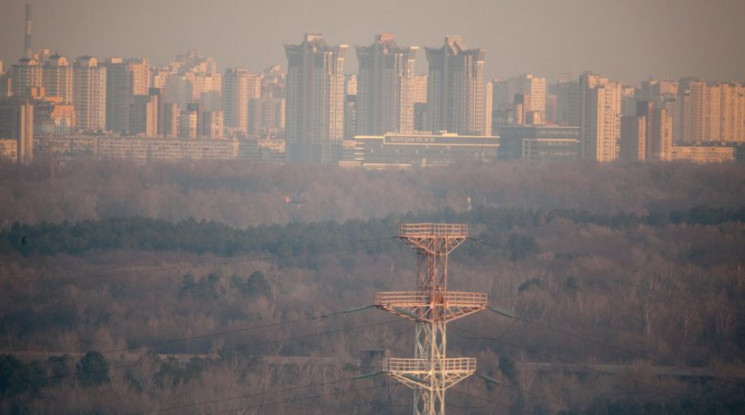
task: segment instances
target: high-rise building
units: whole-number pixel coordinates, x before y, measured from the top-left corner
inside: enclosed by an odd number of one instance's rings
[[[485,85],[485,101],[484,118],[484,134],[491,137],[493,129],[492,126],[493,120],[492,116],[493,112],[493,82],[487,82]]]
[[[579,126],[580,115],[580,99],[579,82],[576,80],[572,81],[562,81],[550,85],[548,89],[550,94],[556,96],[556,118],[554,122],[559,125],[568,126]]]
[[[163,128],[162,135],[166,138],[176,138],[180,136],[181,116],[181,112],[177,103],[164,103],[163,108]]]
[[[632,116],[636,115],[637,111],[637,104],[636,91],[634,87],[626,85],[621,85],[621,116]]]
[[[8,98],[12,95],[12,82],[11,71],[8,71],[0,75],[0,100]]]
[[[680,141],[687,143],[715,141],[732,142],[740,142],[745,141],[745,87],[739,83],[711,83],[695,80],[681,80],[681,94],[678,98],[677,123],[676,131],[680,134]]]
[[[720,141],[737,142],[741,142],[745,141],[745,86],[738,83],[722,83],[720,86]]]
[[[33,161],[34,151],[34,105],[27,100],[15,97],[10,99],[0,101],[0,138],[15,140],[16,144],[16,153],[17,161],[24,164],[27,164]]]
[[[617,159],[617,151],[620,135],[621,93],[621,87],[619,83],[589,73],[585,73],[579,77],[580,95],[580,138],[581,158],[599,161],[613,161]]]
[[[285,128],[285,98],[265,97],[252,98],[249,104],[249,134],[256,136],[274,136],[281,135]]]
[[[516,118],[522,117],[524,119],[529,117],[541,122],[527,123],[533,125],[540,125],[545,118],[546,104],[546,78],[534,76],[528,73],[521,76],[501,81],[494,81],[493,92],[492,108],[498,111],[513,110],[515,103],[515,97],[519,95],[523,95],[522,101],[528,105],[521,108],[523,114],[515,114]]]
[[[58,54],[54,54],[47,60],[43,66],[43,85],[46,98],[58,98],[62,104],[71,104],[73,93],[73,71],[68,61],[65,57]]]
[[[107,95],[106,99],[107,111],[106,129],[122,134],[130,133],[130,110],[136,95],[147,97],[150,85],[150,66],[148,58],[142,59],[134,58],[130,59],[110,58],[105,61],[107,84]]]
[[[646,159],[646,149],[647,145],[646,140],[647,134],[646,130],[647,120],[645,116],[631,115],[633,116],[622,116],[621,119],[619,149],[619,159],[623,161],[642,161]]]
[[[414,89],[414,129],[418,131],[422,131],[426,129],[427,121],[426,123],[427,100],[427,75],[415,75],[413,79]]]
[[[329,46],[321,34],[305,34],[302,44],[284,46],[288,60],[287,89],[287,122],[286,135],[288,160],[327,163],[333,163],[340,159],[344,127],[345,82],[344,71],[344,62],[347,45]]]
[[[357,134],[368,135],[377,135],[389,132],[409,133],[414,131],[414,69],[416,53],[419,48],[415,46],[403,47],[398,46],[391,33],[383,33],[375,36],[375,42],[370,46],[356,48],[359,65],[359,72],[356,105]]]
[[[95,57],[85,56],[77,58],[73,66],[73,104],[75,108],[76,122],[78,129],[85,131],[99,131],[106,130],[106,108],[107,84],[106,67],[98,64],[98,60]]]
[[[643,151],[645,156],[639,160],[654,160],[665,161],[670,160],[672,148],[672,119],[666,108],[658,108],[654,101],[637,101],[635,116],[643,118],[645,123],[644,132],[645,135]],[[623,134],[623,124],[622,126],[622,136]]]
[[[355,74],[345,75],[345,98],[344,121],[344,140],[352,140],[357,133],[357,109],[358,87],[358,76]]]
[[[678,81],[662,80],[657,80],[651,79],[642,82],[639,90],[636,95],[637,100],[654,102],[656,106],[660,107],[661,104],[667,99],[673,98],[678,95]]]
[[[223,101],[224,117],[225,127],[233,134],[240,134],[245,135],[249,134],[249,108],[251,99],[261,97],[261,75],[247,72],[249,71],[239,68],[226,69],[223,79],[223,91],[222,95]]]
[[[200,134],[202,127],[202,120],[200,116],[200,111],[199,104],[188,104],[184,111],[181,112],[180,119],[180,129],[179,138],[190,139],[196,139],[200,138]]]
[[[23,58],[11,67],[12,91],[12,95],[21,98],[30,98],[34,94],[34,90],[43,87],[43,75],[42,68],[37,60],[32,58]]]
[[[206,111],[200,115],[202,120],[200,135],[199,138],[212,139],[220,139],[224,138],[223,130],[224,124],[224,117],[222,111]]]
[[[130,115],[129,120],[130,124],[128,129],[130,134],[153,138],[158,136],[158,127],[159,117],[163,117],[159,113],[159,95],[154,93],[146,95],[135,95],[132,103],[130,107]]]
[[[68,136],[74,133],[75,125],[75,112],[72,104],[68,104],[60,103],[58,99],[53,99],[47,98],[46,100],[34,100],[34,136]]]
[[[486,91],[483,76],[484,57],[486,52],[484,48],[468,49],[460,36],[447,36],[441,48],[425,48],[429,63],[427,125],[429,130],[434,131],[446,130],[453,133],[482,135],[486,133],[485,95]]]
[[[188,104],[199,104],[202,111],[223,111],[222,88],[223,90],[223,75],[217,72],[217,66],[213,59],[201,57],[197,51],[188,51],[185,55],[177,55],[177,60],[155,70],[153,76],[153,86],[162,90],[161,94],[165,103],[177,103],[181,109],[187,108]]]
[[[286,73],[282,71],[280,65],[274,65],[262,71],[261,82],[261,97],[285,98],[286,94],[285,90],[286,88]]]

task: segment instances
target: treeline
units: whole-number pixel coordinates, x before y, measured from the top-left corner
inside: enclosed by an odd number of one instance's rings
[[[365,221],[329,222],[260,226],[238,229],[212,221],[197,221],[193,219],[172,223],[164,220],[139,217],[108,219],[97,221],[27,224],[14,223],[8,228],[0,230],[0,254],[16,252],[25,256],[66,254],[79,255],[92,251],[132,250],[139,251],[180,251],[197,254],[209,253],[224,256],[251,254],[267,254],[280,257],[318,254],[346,249],[354,251],[361,250],[372,254],[391,247],[382,242],[395,235],[397,223],[424,221],[449,221],[486,225],[487,232],[478,238],[494,241],[494,234],[510,231],[516,228],[530,228],[547,224],[558,219],[564,219],[580,225],[597,225],[614,229],[631,228],[642,225],[656,227],[671,225],[713,225],[731,222],[745,222],[745,207],[737,209],[718,208],[707,206],[697,206],[688,210],[677,210],[641,215],[631,212],[611,214],[594,214],[584,211],[561,209],[549,210],[480,208],[469,212],[442,211],[438,213],[423,215],[412,214]],[[510,255],[514,258],[517,250],[529,249],[530,241],[518,240],[513,236],[509,243]]]
[[[654,212],[686,211],[698,205],[735,209],[745,205],[745,166],[738,164],[641,163],[635,164],[561,163],[537,166],[524,163],[475,164],[407,171],[370,171],[323,166],[258,164],[245,162],[155,163],[143,165],[122,161],[78,161],[17,166],[0,161],[0,226],[9,226],[16,221],[27,224],[73,222],[137,216],[176,222],[188,219],[215,221],[239,228],[259,225],[376,219],[413,212],[435,212],[446,208],[459,212],[480,208],[508,208],[543,210],[566,209],[602,215],[629,212],[644,216]]]

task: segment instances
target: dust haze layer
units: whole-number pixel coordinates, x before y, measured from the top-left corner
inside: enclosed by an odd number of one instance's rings
[[[553,80],[563,73],[575,75],[584,70],[591,70],[622,81],[637,82],[650,76],[672,79],[692,75],[708,80],[745,81],[745,49],[736,46],[745,36],[745,27],[740,21],[745,14],[745,2],[738,0],[631,0],[627,1],[553,0],[512,1],[468,0],[457,2],[438,0],[385,0],[364,2],[345,0],[260,0],[248,2],[240,0],[219,0],[208,2],[197,0],[33,0],[33,48],[51,48],[69,57],[87,54],[99,57],[118,56],[148,57],[156,64],[165,63],[189,48],[195,48],[216,59],[220,68],[240,66],[256,72],[272,64],[287,65],[282,44],[301,42],[303,32],[321,32],[333,44],[369,45],[376,33],[387,31],[395,34],[400,44],[438,48],[447,34],[461,34],[469,47],[487,47],[486,77],[506,77],[529,71]],[[23,55],[24,15],[25,0],[5,0],[0,15],[0,57],[7,67]],[[426,73],[426,58],[421,50],[417,60],[417,72]],[[356,57],[350,52],[346,72],[356,72]]]

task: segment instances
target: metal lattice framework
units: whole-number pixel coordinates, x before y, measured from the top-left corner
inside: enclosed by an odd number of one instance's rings
[[[414,390],[414,415],[445,415],[445,390],[474,373],[477,361],[472,358],[446,358],[447,343],[446,328],[447,322],[478,312],[487,306],[486,293],[448,292],[448,255],[468,238],[468,226],[464,224],[444,224],[422,223],[399,225],[398,238],[403,240],[418,253],[417,291],[403,292],[384,292],[376,294],[375,305],[379,308],[415,322],[415,349],[414,358],[389,358],[385,360],[384,369],[390,376]]]

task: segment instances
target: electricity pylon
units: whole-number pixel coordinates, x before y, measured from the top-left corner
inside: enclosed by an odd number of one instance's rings
[[[417,291],[399,292],[381,292],[376,294],[375,306],[416,323],[414,358],[387,358],[384,362],[384,371],[398,381],[414,390],[413,415],[445,415],[445,390],[474,373],[476,366],[476,358],[446,358],[447,343],[446,324],[450,321],[475,313],[485,308],[487,304],[486,293],[448,291],[448,255],[467,239],[469,226],[462,224],[444,224],[420,223],[399,225],[398,238],[403,240],[418,253]]]

